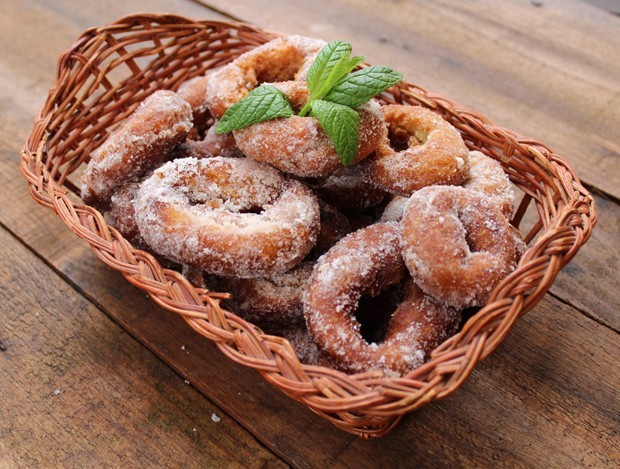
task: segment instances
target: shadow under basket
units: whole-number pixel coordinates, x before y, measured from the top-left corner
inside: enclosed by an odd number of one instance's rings
[[[529,245],[517,268],[495,288],[487,304],[468,320],[460,332],[433,350],[430,361],[402,377],[386,377],[381,371],[349,375],[326,367],[301,364],[289,342],[280,337],[264,334],[260,329],[219,306],[224,294],[196,288],[180,273],[165,268],[150,254],[135,248],[112,227],[108,226],[100,212],[80,201],[70,177],[109,134],[141,101],[157,89],[177,89],[182,82],[228,62],[242,53],[279,35],[246,24],[214,21],[195,21],[171,15],[140,14],[129,16],[108,25],[87,30],[59,60],[56,79],[23,149],[20,167],[35,201],[53,210],[76,235],[85,240],[106,264],[122,273],[129,282],[148,293],[160,306],[181,315],[194,330],[215,343],[231,360],[257,370],[264,378],[290,397],[301,402],[342,429],[365,438],[384,436],[408,413],[459,388],[475,366],[501,343],[518,318],[530,310],[547,292],[557,274],[587,240],[596,221],[594,201],[565,160],[540,143],[494,125],[480,115],[405,81],[380,96],[380,102],[425,106],[440,114],[460,131],[469,148],[479,150],[501,162],[507,174],[523,195],[511,223],[523,226],[526,210],[529,228],[521,228]]]

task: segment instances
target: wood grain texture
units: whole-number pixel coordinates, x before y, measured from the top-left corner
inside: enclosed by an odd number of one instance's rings
[[[199,0],[203,4],[261,26],[291,34],[304,34],[329,40],[340,39],[351,42],[356,52],[367,56],[369,62],[393,67],[402,72],[407,79],[481,113],[497,124],[543,142],[554,151],[568,159],[582,179],[616,198],[620,198],[620,83],[620,18],[580,1],[570,0],[552,0],[541,2],[484,0],[473,2],[446,0],[432,2],[392,0],[348,0],[307,2],[299,0],[271,0],[268,5],[250,0]]]
[[[120,467],[127,461],[136,461],[145,466],[208,466],[222,460],[244,467],[283,466],[281,462],[214,404],[205,398],[108,318],[5,230],[0,229],[0,242],[4,249],[0,253],[0,366],[2,381],[0,390],[0,467],[84,467],[106,465]]]
[[[617,334],[549,296],[519,323],[503,345],[479,367],[456,394],[407,417],[394,433],[378,441],[362,442],[338,430],[265,383],[257,373],[228,362],[213,345],[190,330],[181,319],[161,309],[95,258],[86,244],[74,238],[59,220],[29,199],[24,183],[17,175],[19,149],[52,80],[54,60],[83,29],[145,7],[137,1],[87,2],[76,12],[72,2],[10,2],[11,16],[0,18],[0,50],[13,51],[15,38],[25,37],[20,53],[0,54],[0,78],[9,78],[0,94],[0,222],[52,268],[47,268],[33,256],[26,290],[18,294],[13,304],[42,308],[54,313],[40,326],[20,317],[13,329],[38,327],[35,332],[45,337],[58,320],[77,324],[71,340],[86,340],[100,334],[115,346],[110,351],[97,341],[83,355],[94,359],[79,375],[66,375],[59,397],[67,397],[64,389],[96,394],[102,371],[119,373],[109,380],[122,392],[111,402],[118,403],[119,419],[130,427],[141,417],[123,398],[139,393],[173,402],[156,420],[177,423],[178,445],[192,438],[181,431],[191,419],[192,397],[175,397],[176,386],[157,386],[147,378],[168,370],[119,331],[125,330],[179,373],[176,383],[187,380],[209,398],[196,404],[208,424],[212,406],[218,406],[222,414],[237,422],[259,441],[295,467],[402,466],[585,466],[612,467],[620,457],[618,382],[620,376]],[[618,205],[601,199],[601,222],[592,239],[563,275],[564,283],[553,287],[556,294],[606,324],[617,325],[620,300],[616,292]],[[344,29],[360,51],[368,52],[369,60],[396,66],[378,45],[381,38],[404,38],[412,23],[397,22],[389,15],[379,21],[384,29],[363,31],[375,4],[360,2],[358,25],[343,15],[336,22],[330,12],[344,11],[343,2],[314,4],[324,20],[315,22],[309,8],[298,3],[280,10],[280,0],[262,6],[260,23],[283,31],[304,33],[301,15],[322,38]],[[74,430],[55,435],[57,445],[75,448],[73,432],[115,418],[110,406],[91,415],[86,399],[77,399],[67,414],[57,405],[51,418],[43,406],[23,405],[23,419],[54,419]],[[467,101],[431,85],[439,84],[453,53],[448,46],[432,46],[445,54],[431,66],[422,67],[427,86],[478,109],[487,94],[455,79],[448,82]],[[196,17],[213,16],[192,2],[160,1],[148,7]],[[48,281],[48,275],[57,281],[56,290],[76,297],[69,309],[63,301],[30,300]],[[222,434],[223,442],[206,443],[208,456],[231,450],[230,437],[236,430],[247,447],[252,447],[248,434],[233,425]],[[165,463],[165,436],[148,443]],[[232,465],[244,458],[259,465],[262,455],[253,460],[249,450],[241,456],[221,456]],[[120,347],[98,322],[122,335],[130,345]],[[1,335],[0,362],[15,346]],[[117,352],[121,371],[100,359]],[[121,444],[111,447],[131,461],[140,462]],[[488,116],[507,125],[511,115],[505,112]],[[408,76],[415,81],[418,67],[412,54]],[[92,305],[92,302],[122,327],[112,326]],[[17,262],[11,257],[1,263],[0,272],[13,272],[5,267]],[[0,388],[0,412],[10,398]],[[456,9],[457,16],[477,5],[468,3]],[[240,0],[237,12],[256,7]],[[56,360],[72,360],[63,347]],[[505,35],[518,43],[518,34],[509,28]],[[90,415],[69,425],[71,418],[80,413]],[[416,23],[415,28],[426,30],[440,27]],[[135,359],[133,346],[147,358]],[[73,312],[84,309],[89,316],[79,317]],[[480,20],[481,13],[471,13],[474,23]],[[52,269],[76,289],[62,283]],[[447,8],[449,1],[428,8]],[[43,381],[42,390],[50,390],[49,381]],[[26,361],[23,366],[32,368],[38,364]],[[601,277],[595,290],[590,283]],[[135,441],[145,441],[136,431]]]
[[[234,364],[223,357],[215,347],[189,329],[180,318],[153,305],[146,297],[101,263],[82,242],[56,256],[52,263],[85,295],[93,300],[126,330],[153,351],[267,446],[295,467],[319,467],[334,464],[348,467],[381,454],[382,463],[395,466],[403,459],[422,466],[432,466],[439,459],[449,465],[486,465],[499,462],[509,465],[536,465],[541,454],[547,455],[549,464],[556,467],[571,467],[583,465],[609,466],[620,449],[613,435],[620,429],[617,417],[619,412],[616,386],[620,372],[616,358],[620,352],[615,333],[553,299],[546,299],[517,325],[505,343],[486,361],[479,365],[463,388],[446,400],[434,403],[407,417],[394,433],[378,441],[364,442],[341,432],[265,383],[257,373]]]
[[[97,15],[104,16],[98,4],[94,6],[94,11],[88,18],[84,8],[76,24],[69,22],[56,24],[60,15],[65,21],[74,14],[71,1],[55,2],[55,11],[26,2],[13,5],[14,17],[23,22],[21,26],[15,19],[0,18],[0,48],[10,50],[13,38],[19,36],[18,31],[25,30],[32,45],[26,49],[17,57],[13,54],[0,55],[0,74],[6,71],[13,77],[0,92],[0,117],[2,124],[0,131],[0,144],[3,150],[14,159],[6,161],[6,173],[7,195],[21,185],[21,180],[13,178],[10,167],[16,164],[20,146],[31,126],[33,117],[41,105],[52,80],[56,56],[73,41],[81,29],[97,23]],[[577,258],[562,272],[552,290],[561,299],[568,302],[616,330],[620,330],[620,298],[616,292],[616,273],[620,268],[620,259],[614,246],[617,238],[620,209],[616,203],[596,197],[601,213],[599,226],[594,230],[592,238],[580,252]],[[177,13],[199,17],[210,12],[199,6],[194,5],[185,10],[185,2],[171,4]],[[107,17],[114,18],[138,8],[130,2],[124,8],[119,4],[111,3]],[[0,209],[11,212],[10,217],[17,221],[22,215],[22,208],[7,202]],[[35,39],[44,36],[50,23],[55,27],[55,36],[44,43]],[[28,29],[23,25],[34,15],[36,19]],[[26,200],[23,210],[28,211],[30,201]],[[159,9],[165,9],[163,0]],[[580,294],[575,294],[575,287]]]

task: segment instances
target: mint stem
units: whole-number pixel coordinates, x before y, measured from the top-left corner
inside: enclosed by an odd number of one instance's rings
[[[300,118],[301,117],[305,117],[308,113],[311,107],[311,102],[309,99],[304,106],[302,108],[299,113]]]

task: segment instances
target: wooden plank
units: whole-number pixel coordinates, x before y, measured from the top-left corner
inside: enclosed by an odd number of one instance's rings
[[[2,381],[0,390],[0,467],[89,467],[104,464],[119,467],[132,460],[146,466],[211,466],[221,461],[244,467],[285,466],[280,460],[262,446],[223,411],[203,396],[127,334],[5,230],[0,228],[0,318],[0,366]]]
[[[617,15],[620,15],[620,4],[615,0],[585,0],[589,3]]]
[[[407,79],[481,113],[495,123],[542,142],[569,160],[583,180],[620,199],[620,105],[620,34],[620,18],[580,1],[551,0],[543,2],[519,1],[491,1],[463,2],[458,0],[393,2],[374,0],[306,1],[272,0],[268,7],[252,1],[199,0],[205,5],[268,28],[291,34],[303,34],[331,40],[342,39],[352,43],[356,52],[367,56],[369,62],[391,66],[402,72]]]
[[[436,463],[471,465],[506,464],[536,465],[541,454],[547,455],[549,465],[560,467],[583,465],[609,466],[620,449],[613,433],[619,430],[617,384],[620,373],[617,357],[620,349],[615,333],[551,298],[546,299],[521,321],[495,354],[477,367],[465,386],[450,398],[433,404],[408,417],[394,433],[379,441],[363,442],[343,433],[270,387],[255,372],[231,363],[211,344],[189,329],[180,318],[157,307],[116,273],[111,272],[81,243],[74,243],[70,249],[58,253],[50,261],[85,294],[107,311],[122,327],[152,350],[265,444],[294,466],[321,466],[335,464],[347,467],[381,454],[383,464],[394,465],[404,460],[424,466]],[[54,221],[40,213],[48,224]],[[43,254],[47,250],[41,245],[37,250]]]
[[[572,261],[560,272],[551,289],[553,294],[620,333],[620,296],[618,292],[618,272],[620,272],[620,258],[618,246],[620,229],[620,205],[606,198],[595,196],[600,221],[596,227],[591,238]]]
[[[12,37],[20,30],[27,30],[36,45],[35,37],[42,37],[50,24],[55,26],[55,36],[44,44],[22,51],[21,55],[5,54],[0,56],[0,74],[11,72],[11,78],[0,92],[0,119],[2,123],[0,130],[0,146],[13,157],[7,167],[17,164],[17,155],[23,139],[31,127],[33,117],[38,110],[51,83],[56,55],[48,52],[52,49],[63,51],[78,33],[72,30],[87,26],[63,25],[57,23],[56,14],[42,7],[38,10],[33,6],[20,8],[21,3],[15,2],[14,9],[16,20],[0,19],[0,50],[10,50]],[[620,209],[615,203],[597,197],[601,220],[611,220],[600,224],[595,230],[592,239],[578,255],[576,259],[561,273],[552,291],[564,301],[571,303],[591,316],[615,329],[620,331],[620,299],[616,293],[615,278],[620,265],[620,261],[613,248],[616,242]],[[24,209],[9,202],[0,207],[1,219],[19,217],[22,210],[28,212],[28,201]],[[9,168],[5,187],[8,194],[20,185],[22,181],[13,179]],[[111,3],[109,15],[121,15],[121,6]],[[70,2],[57,2],[56,8],[72,9]],[[20,25],[18,21],[26,22],[28,17],[36,19],[29,28]],[[200,16],[200,12],[190,11],[186,13],[181,9],[180,13]],[[12,216],[1,211],[12,211]],[[37,24],[42,29],[36,30]]]
[[[0,139],[1,145],[0,220],[132,334],[172,366],[261,441],[295,466],[328,465],[351,466],[381,458],[382,465],[398,465],[405,461],[422,466],[445,465],[538,465],[540,454],[547,454],[549,465],[570,466],[591,464],[611,466],[618,453],[617,390],[617,343],[612,332],[580,315],[575,310],[548,298],[519,324],[500,350],[475,370],[473,376],[455,396],[430,406],[407,418],[393,434],[379,441],[361,442],[337,430],[301,406],[293,403],[269,386],[254,372],[230,363],[210,344],[188,329],[181,320],[157,308],[117,274],[111,273],[85,246],[70,235],[58,220],[29,200],[22,182],[15,178],[19,143],[14,135],[25,135],[38,105],[31,109],[24,88],[31,87],[29,95],[43,97],[50,81],[44,65],[39,64],[31,73],[22,63],[12,77],[15,84],[0,96],[6,110],[17,108],[16,115],[1,113]],[[59,26],[56,40],[61,41],[63,28]]]

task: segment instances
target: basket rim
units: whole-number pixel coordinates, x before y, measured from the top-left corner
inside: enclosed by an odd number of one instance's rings
[[[96,254],[109,266],[122,272],[128,281],[149,294],[158,305],[181,315],[192,328],[216,343],[222,352],[234,361],[256,369],[270,382],[283,392],[307,405],[342,428],[367,437],[387,433],[403,415],[430,401],[447,396],[464,382],[478,362],[490,354],[503,340],[519,317],[531,309],[549,289],[558,272],[587,240],[596,221],[595,201],[564,158],[551,152],[545,145],[493,124],[483,116],[446,98],[407,82],[392,89],[393,99],[414,98],[431,108],[444,110],[443,115],[457,115],[476,124],[492,138],[502,143],[502,154],[509,154],[516,148],[522,148],[536,165],[553,174],[564,197],[539,212],[541,233],[535,243],[528,247],[517,268],[494,290],[490,301],[473,317],[484,318],[491,313],[493,317],[481,324],[470,319],[458,333],[439,346],[426,364],[401,377],[391,377],[379,372],[349,374],[322,366],[301,364],[286,339],[267,334],[219,305],[225,295],[194,287],[178,272],[163,268],[153,256],[132,246],[115,228],[107,225],[101,213],[92,207],[69,200],[65,178],[56,179],[45,162],[50,143],[49,123],[58,112],[58,98],[69,82],[65,73],[70,62],[81,49],[101,35],[113,34],[135,24],[166,24],[188,29],[215,27],[274,37],[281,34],[239,21],[196,21],[172,14],[139,13],[125,16],[106,25],[89,28],[60,56],[54,83],[22,150],[21,171],[28,183],[30,194],[36,202],[53,210],[77,236],[87,241]],[[537,282],[528,277],[521,278],[516,286],[511,283],[526,270],[534,271]],[[495,326],[490,332],[484,328],[494,321]],[[440,381],[444,388],[436,389]]]

